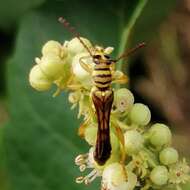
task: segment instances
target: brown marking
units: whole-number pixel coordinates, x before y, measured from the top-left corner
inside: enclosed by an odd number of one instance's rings
[[[104,90],[105,96],[103,96],[101,95],[101,91],[97,90],[93,91],[92,94],[92,98],[96,111],[97,118],[98,122],[98,128],[96,144],[94,155],[94,158],[97,163],[101,165],[103,165],[111,155],[111,150],[110,133],[110,129],[109,125],[111,108],[112,108],[113,98],[113,91],[110,89],[105,91]]]

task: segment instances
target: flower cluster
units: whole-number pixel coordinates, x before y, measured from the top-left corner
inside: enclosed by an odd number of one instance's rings
[[[69,94],[68,101],[72,104],[71,109],[79,107],[78,118],[82,116],[84,121],[79,128],[79,135],[86,140],[90,147],[88,152],[80,155],[76,157],[75,162],[81,173],[87,169],[91,170],[89,174],[81,176],[76,179],[76,183],[82,183],[89,184],[97,177],[102,177],[102,190],[129,190],[138,189],[145,190],[150,188],[155,189],[161,189],[169,187],[180,189],[180,184],[187,182],[190,179],[189,174],[190,169],[185,160],[179,158],[178,151],[172,147],[172,135],[168,126],[164,124],[160,123],[151,124],[151,113],[148,107],[143,104],[134,102],[134,97],[131,91],[126,88],[114,89],[114,100],[110,117],[110,136],[112,149],[110,157],[104,165],[99,165],[94,159],[94,150],[96,143],[98,125],[95,110],[91,98],[91,90],[93,86],[92,76],[86,71],[94,68],[94,64],[92,58],[86,48],[80,42],[77,38],[67,41],[63,45],[55,41],[49,41],[42,47],[42,58],[36,58],[36,63],[30,71],[29,80],[32,87],[40,91],[45,91],[50,89],[53,84],[57,86],[57,90],[54,95],[55,96],[64,90],[69,90]],[[116,71],[113,65],[112,72],[113,78],[126,82],[127,78],[121,71]],[[112,47],[103,48],[96,46],[96,48],[108,55],[113,51]],[[88,39],[81,38],[88,48],[93,52],[94,48]]]

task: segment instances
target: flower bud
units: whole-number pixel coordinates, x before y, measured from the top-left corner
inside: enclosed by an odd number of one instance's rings
[[[61,52],[62,47],[60,43],[56,41],[51,40],[46,43],[45,44],[42,49],[42,51],[43,57],[44,55],[53,54],[58,56],[62,53]]]
[[[150,140],[151,144],[155,146],[156,147],[166,146],[170,144],[171,143],[172,135],[170,130],[166,125],[159,123],[152,125],[152,127],[151,127],[149,132],[150,138]]]
[[[120,143],[118,138],[115,134],[115,133],[111,131],[110,133],[111,145],[112,149],[112,153],[117,152],[118,151],[120,147]]]
[[[79,101],[81,97],[81,93],[77,91],[75,92],[73,92],[69,93],[68,99],[70,103],[74,104],[78,102]]]
[[[72,64],[73,72],[77,80],[83,85],[85,86],[83,87],[89,88],[92,84],[92,78],[89,72],[88,72],[81,66],[80,61],[81,58],[87,56],[87,53],[79,53],[81,54],[77,54],[73,59]],[[92,58],[91,57],[83,59],[83,63],[84,62],[90,67],[94,66],[93,65]]]
[[[84,136],[86,141],[90,144],[89,145],[95,146],[96,142],[97,134],[98,129],[97,126],[93,125],[90,126],[85,129],[85,131]],[[111,145],[112,149],[112,153],[119,150],[119,145],[120,147],[118,137],[114,134],[115,133],[111,131],[110,134]]]
[[[177,150],[171,147],[169,147],[164,149],[160,152],[159,156],[161,163],[165,165],[168,165],[176,163],[178,160],[179,155],[178,154]]]
[[[40,64],[39,64],[41,69],[47,77],[48,78],[52,80],[56,80],[61,76],[64,71],[65,63],[61,58],[57,56],[52,54],[48,54],[48,55],[42,57]]]
[[[97,132],[97,127],[93,125],[88,127],[85,129],[84,135],[85,139],[89,144],[90,145],[94,146],[96,142]]]
[[[132,131],[128,131],[124,134],[125,142],[125,147],[126,153],[130,155],[138,153],[142,148],[143,146],[144,141],[143,137],[140,133],[135,130],[130,130]]]
[[[65,61],[67,62],[64,63],[63,72],[60,73],[60,77],[56,80],[53,82],[61,89],[63,89],[67,87],[68,83],[68,82],[71,78],[72,77],[71,64],[70,66],[69,62]]]
[[[49,80],[48,79],[45,74],[44,74],[39,66],[40,65],[34,65],[32,69],[30,70],[29,79],[30,85],[35,89],[39,91],[44,91],[49,90],[52,84],[53,83]]]
[[[102,175],[102,190],[104,189],[115,190],[133,190],[136,185],[137,181],[137,179],[136,175],[131,172],[127,172],[124,166],[120,164],[117,162],[111,164],[106,167],[105,168]],[[128,179],[127,177],[128,175]]]
[[[80,53],[87,52],[86,48],[82,45],[78,38],[73,38],[73,39],[69,41],[66,45],[68,50],[71,55],[71,56],[75,56],[75,55]],[[90,48],[92,46],[89,40],[85,38],[80,37],[82,41],[83,41],[86,46]]]
[[[130,118],[132,122],[132,123],[143,126],[147,125],[150,121],[151,117],[151,113],[149,109],[146,105],[139,103],[135,103],[130,112]]]
[[[167,184],[168,178],[168,171],[166,167],[164,166],[157,166],[151,171],[150,176],[150,178],[152,182],[156,185],[161,186]]]
[[[121,112],[127,112],[127,114],[132,107],[134,103],[134,97],[130,90],[129,90],[125,88],[121,88],[121,89],[115,91],[114,105],[115,105],[117,110]]]

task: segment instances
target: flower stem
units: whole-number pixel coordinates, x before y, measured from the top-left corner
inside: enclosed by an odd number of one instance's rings
[[[137,20],[141,14],[145,6],[148,1],[149,0],[139,0],[139,2],[129,20],[129,21],[124,27],[121,37],[119,49],[118,54],[118,58],[120,54],[125,51],[126,48],[129,47],[129,37],[131,33],[132,29],[134,26]],[[122,70],[122,68],[123,60],[122,60],[118,62],[117,67],[118,70]],[[120,84],[116,85],[116,88],[119,88]]]

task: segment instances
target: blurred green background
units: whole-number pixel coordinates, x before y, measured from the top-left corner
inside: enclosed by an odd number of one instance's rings
[[[123,70],[130,76],[130,88],[135,95],[136,101],[147,104],[152,109],[152,121],[166,122],[174,132],[174,144],[184,156],[189,157],[190,153],[189,147],[190,143],[189,138],[190,107],[189,103],[190,97],[189,85],[190,79],[190,0],[177,1],[173,0],[158,1],[152,0],[99,0],[93,1],[77,0],[16,0],[0,0],[0,190],[42,190],[85,189],[89,187],[75,184],[74,180],[80,173],[74,163],[75,155],[87,151],[88,147],[77,135],[77,129],[80,122],[76,118],[76,112],[71,111],[67,98],[67,94],[63,93],[58,98],[52,98],[53,89],[47,93],[38,93],[29,86],[28,75],[36,56],[40,56],[42,45],[49,40],[56,40],[63,42],[73,37],[57,21],[58,17],[62,16],[72,23],[82,35],[95,43],[105,46],[114,46],[117,54],[125,37],[127,28],[133,21],[134,15],[138,14],[139,8],[144,3],[144,7],[129,35],[127,39],[128,44],[123,44],[123,48],[130,47],[139,42],[146,41],[147,47],[140,51],[127,64],[123,66]],[[99,189],[99,180],[91,185],[90,189]],[[189,190],[190,186],[186,185],[184,189]]]

